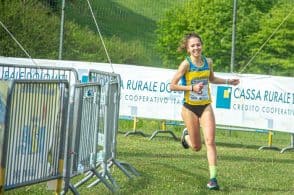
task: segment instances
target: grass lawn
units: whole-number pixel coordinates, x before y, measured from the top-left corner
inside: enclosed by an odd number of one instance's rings
[[[153,140],[137,135],[132,135],[126,136],[122,133],[118,133],[118,147],[117,160],[129,163],[137,169],[141,175],[132,179],[128,179],[116,166],[111,167],[110,171],[120,187],[117,194],[161,194],[165,195],[176,194],[260,194],[294,194],[294,172],[293,168],[294,158],[294,152],[288,151],[282,154],[274,150],[258,150],[259,147],[267,145],[268,134],[264,133],[218,130],[216,138],[218,151],[218,179],[221,187],[220,191],[210,191],[206,189],[206,184],[208,180],[208,167],[206,157],[206,147],[197,153],[182,148],[179,142],[174,140],[169,134],[159,134]],[[6,192],[8,194],[52,194],[52,192],[45,190],[45,184],[40,184]],[[96,186],[91,188],[86,188],[86,184],[77,189],[82,194],[111,194],[109,190],[101,183]],[[290,135],[286,133],[274,133],[273,140],[273,145],[282,148],[287,147],[290,143]],[[151,122],[147,129],[143,128],[147,124],[143,123],[141,126],[143,132],[150,136],[157,127],[157,122]],[[181,127],[176,127],[172,129],[179,138],[181,134]],[[128,131],[128,125],[120,125],[124,127],[119,129],[124,132]],[[83,177],[83,175],[73,178],[73,181],[77,181]]]
[[[206,189],[206,185],[208,178],[208,170],[205,147],[198,153],[188,150],[184,150],[179,143],[168,137],[157,137],[150,141],[148,139],[140,137],[126,137],[120,136],[119,140],[121,146],[117,158],[125,160],[130,163],[138,169],[142,176],[134,180],[126,183],[122,182],[121,191],[122,194],[215,194],[215,192],[211,192]],[[294,156],[294,152],[288,152],[281,154],[277,151],[271,150],[258,150],[259,147],[267,144],[267,134],[260,133],[238,132],[231,132],[220,130],[217,134],[218,156],[218,179],[222,189],[217,194],[290,194],[294,193],[294,169],[293,171]],[[274,134],[274,145],[282,148],[290,144],[289,134]],[[180,136],[180,131],[175,131],[178,136]],[[126,147],[131,147],[129,151],[125,150]],[[135,145],[126,146],[130,143]]]

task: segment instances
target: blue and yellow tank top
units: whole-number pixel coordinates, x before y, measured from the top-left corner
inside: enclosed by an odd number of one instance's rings
[[[186,85],[188,86],[193,84],[194,85],[198,83],[202,82],[204,86],[201,94],[195,92],[189,91],[185,91],[184,94],[184,102],[189,104],[192,105],[202,105],[211,103],[211,97],[209,85],[210,68],[206,58],[202,55],[203,65],[199,67],[192,63],[190,57],[186,57],[186,58],[189,63],[189,70],[185,73],[181,79],[182,85]]]

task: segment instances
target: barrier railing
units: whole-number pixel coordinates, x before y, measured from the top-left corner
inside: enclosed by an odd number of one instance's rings
[[[116,157],[117,136],[118,128],[119,111],[120,97],[120,93],[121,79],[119,74],[112,73],[95,70],[89,70],[89,82],[97,82],[101,84],[102,90],[102,97],[105,97],[105,99],[102,98],[101,103],[101,112],[100,116],[101,125],[99,129],[99,134],[101,139],[104,140],[103,151],[98,154],[98,160],[97,164],[102,167],[101,171],[103,176],[105,176],[110,180],[114,187],[113,189],[116,190],[118,186],[115,181],[112,177],[108,170],[112,165],[116,165],[126,176],[130,178],[134,175],[139,175],[136,169],[128,163],[118,161]],[[89,185],[89,187],[93,186],[99,183],[102,179],[99,179]],[[89,176],[87,179],[91,177]]]
[[[116,182],[109,171],[109,164],[108,166],[109,161],[112,157],[113,153],[112,153],[114,148],[116,147],[116,141],[114,141],[115,137],[116,137],[114,129],[117,122],[115,121],[117,120],[116,113],[117,102],[116,97],[118,90],[118,83],[115,81],[111,81],[105,85],[106,89],[104,107],[104,125],[103,132],[100,132],[100,137],[103,141],[103,150],[100,154],[97,162],[101,168],[101,172],[102,178],[106,178],[111,182],[112,186],[112,191],[116,191],[118,188],[118,186]],[[102,181],[100,177],[99,179],[89,185],[89,187],[93,186],[97,184]]]
[[[68,82],[60,80],[59,81],[23,80],[15,80],[12,84],[7,100],[7,112],[5,115],[5,125],[3,138],[3,143],[1,165],[1,180],[2,190],[8,190],[41,182],[58,179],[56,190],[58,194],[61,190],[61,186],[63,175],[66,125],[68,108],[69,94],[69,89]]]
[[[112,191],[114,191],[110,184],[106,180],[96,169],[97,156],[102,150],[100,146],[104,144],[99,139],[100,110],[101,92],[101,88],[100,84],[96,83],[88,83],[84,84],[79,84],[75,85],[74,113],[73,118],[73,130],[71,136],[70,134],[68,139],[71,141],[68,146],[67,167],[64,191],[66,193],[69,189],[76,194],[78,194],[77,188],[83,183],[82,181],[75,185],[70,183],[71,178],[85,172],[91,173],[91,176],[95,175],[97,177],[106,185],[106,187]]]
[[[66,80],[69,82],[70,86],[74,84],[79,82],[78,79],[78,75],[77,71],[73,68],[69,68],[49,66],[40,66],[30,65],[10,64],[6,64],[0,63],[0,80],[12,80],[16,79],[39,80]]]
[[[0,63],[0,80],[13,80],[17,79],[24,80],[22,79],[31,80],[54,80],[58,81],[62,79],[68,81],[69,89],[69,104],[67,112],[66,127],[65,145],[68,146],[68,138],[71,133],[72,128],[73,106],[74,92],[75,88],[72,86],[79,83],[78,75],[77,71],[73,68],[65,67],[47,66],[43,65],[38,66],[34,65],[18,64],[10,64]],[[67,148],[69,147],[65,147],[64,153],[66,154],[68,153]],[[65,154],[65,164],[67,164],[67,159]],[[63,171],[65,172],[65,166]]]
[[[19,79],[24,82],[33,84],[50,82],[57,83],[67,83],[67,87],[62,94],[66,94],[68,104],[62,107],[66,115],[63,113],[61,118],[58,122],[62,125],[63,129],[58,137],[60,139],[58,143],[53,139],[56,135],[52,138],[43,132],[43,128],[35,129],[33,122],[37,120],[32,115],[31,130],[26,128],[22,131],[23,135],[17,139],[23,143],[26,141],[32,144],[31,149],[26,149],[27,145],[20,146],[17,152],[27,151],[20,159],[7,158],[9,163],[16,163],[15,167],[10,165],[6,167],[6,171],[11,171],[19,177],[11,177],[13,182],[9,184],[10,178],[4,178],[5,174],[6,157],[2,159],[0,178],[0,186],[6,190],[45,181],[49,181],[57,179],[56,192],[60,194],[62,186],[62,178],[64,182],[63,193],[67,193],[69,189],[75,194],[78,194],[77,187],[95,175],[98,179],[88,186],[93,186],[101,182],[109,189],[113,192],[119,187],[109,171],[110,166],[116,165],[126,176],[130,178],[134,175],[139,175],[136,169],[126,162],[121,162],[116,159],[116,151],[119,113],[120,93],[121,80],[118,74],[94,70],[89,72],[89,77],[90,83],[83,84],[79,84],[78,75],[75,69],[46,66],[38,66],[10,64],[0,64],[0,80],[12,80]],[[30,120],[26,117],[34,114],[31,106],[21,107],[18,112],[9,104],[8,106],[12,113],[21,119],[13,119],[18,122],[9,124],[18,125],[22,119]],[[83,172],[89,173],[84,179],[74,185],[71,182],[71,178]],[[46,150],[44,156],[38,158],[34,156],[30,158],[29,152],[38,151],[35,146],[41,146],[40,151]],[[26,174],[30,178],[35,171],[29,170],[27,167],[41,169],[35,172],[40,178],[34,176],[32,180],[26,180]],[[15,169],[26,165],[27,170],[21,170],[15,173]],[[31,95],[25,101],[36,100],[37,96]],[[3,153],[11,154],[6,151],[7,147],[2,147]],[[55,117],[51,114],[47,116],[46,121],[50,121],[50,117]],[[21,164],[22,160],[28,160],[30,163]],[[42,89],[40,97],[44,99],[42,95],[46,89]],[[43,144],[40,140],[44,139],[49,140]],[[29,87],[33,92],[39,90]],[[59,101],[64,102],[63,98],[59,97]],[[41,112],[43,108],[36,109]],[[45,173],[50,173],[49,178]],[[50,102],[55,104],[57,100]],[[8,148],[12,144],[6,144]],[[62,114],[55,109],[56,113]],[[58,148],[60,153],[56,154]],[[37,104],[34,108],[41,105]],[[5,175],[11,176],[11,173]],[[46,153],[49,147],[48,154]]]

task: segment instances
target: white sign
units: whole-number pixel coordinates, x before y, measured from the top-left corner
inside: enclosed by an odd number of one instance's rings
[[[120,115],[141,117],[145,118],[162,119],[177,120],[181,120],[180,113],[182,102],[183,96],[183,92],[178,92],[170,91],[169,87],[171,78],[175,72],[175,70],[157,68],[144,67],[138,66],[117,65],[114,70],[121,75],[122,82],[121,87]]]
[[[223,73],[215,73],[218,77],[229,78],[236,77],[240,79],[240,83],[238,86],[218,85],[211,85],[211,91],[216,119],[217,125],[225,125],[261,129],[289,132],[294,132],[294,78],[288,77],[281,77],[262,75],[234,75]],[[182,92],[171,92],[169,89],[170,81],[176,70],[132,65],[113,64],[113,70],[109,64],[103,63],[78,62],[74,61],[41,60],[33,60],[40,65],[45,65],[74,68],[78,71],[80,79],[88,75],[88,69],[96,69],[101,71],[114,72],[121,75],[122,82],[121,89],[120,116],[135,116],[144,118],[174,120],[182,120],[181,113],[183,94]],[[20,64],[33,65],[31,60],[18,58],[8,58],[0,57],[0,64]],[[4,76],[0,75],[0,80]]]
[[[212,89],[216,118],[218,124],[263,129],[281,131],[290,132],[294,132],[294,84],[294,78],[287,77],[283,77],[256,75],[241,75],[240,79],[241,83],[237,86],[213,86]]]

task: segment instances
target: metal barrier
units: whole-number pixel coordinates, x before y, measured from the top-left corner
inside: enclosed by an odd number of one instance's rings
[[[97,83],[88,83],[84,84],[79,84],[75,85],[74,113],[73,118],[73,130],[68,139],[72,141],[68,144],[69,150],[67,158],[67,167],[64,191],[66,193],[70,189],[74,194],[78,194],[77,188],[83,183],[81,181],[78,185],[74,185],[69,182],[71,178],[85,172],[89,172],[99,178],[105,184],[107,188],[113,191],[113,189],[109,183],[106,180],[96,169],[97,154],[102,151],[100,145],[104,144],[99,140],[99,127],[101,91],[101,86]]]
[[[0,80],[8,80],[21,79],[32,80],[36,81],[37,79],[46,80],[52,80],[59,81],[62,79],[68,80],[69,90],[69,103],[67,113],[67,119],[63,119],[66,121],[66,129],[65,134],[66,132],[65,141],[65,149],[64,153],[66,154],[64,160],[67,165],[67,161],[69,140],[68,137],[72,134],[73,108],[74,91],[75,89],[73,86],[78,83],[79,83],[78,74],[74,68],[49,66],[43,66],[16,64],[8,64],[0,63]],[[66,167],[63,167],[63,175],[66,175]]]
[[[114,140],[115,136],[116,138],[114,130],[116,127],[116,119],[117,121],[116,112],[118,103],[117,100],[118,87],[118,83],[114,81],[111,81],[105,85],[106,91],[105,95],[104,110],[104,123],[103,134],[100,132],[99,134],[102,141],[103,139],[103,145],[100,145],[104,148],[103,149],[100,154],[97,160],[97,164],[101,167],[101,174],[102,178],[106,178],[111,182],[112,186],[112,188],[111,186],[113,192],[117,190],[118,186],[116,182],[109,171],[109,164],[108,166],[109,161],[112,157],[114,151],[113,150],[116,146],[116,141]],[[97,184],[102,181],[100,177],[98,180],[97,180],[88,186],[91,187]]]
[[[58,194],[61,190],[63,174],[65,143],[65,136],[69,97],[69,87],[67,81],[19,80],[15,80],[12,85],[7,101],[7,112],[5,118],[5,124],[1,164],[1,182],[3,190],[8,190],[24,186],[51,180],[58,179],[56,190]]]
[[[0,64],[0,80],[9,80],[20,79],[21,81],[16,80],[15,83],[24,82],[28,89],[15,93],[8,107],[11,120],[5,128],[5,138],[9,138],[0,149],[2,153],[8,154],[0,159],[2,163],[0,171],[0,185],[7,190],[36,183],[58,179],[56,192],[60,194],[62,186],[62,180],[64,180],[63,194],[70,189],[74,194],[78,194],[77,187],[95,175],[99,179],[88,186],[92,186],[101,182],[114,193],[118,186],[109,171],[110,166],[116,165],[128,178],[139,175],[136,169],[126,162],[121,162],[116,159],[116,151],[118,126],[121,80],[118,74],[94,70],[90,70],[89,75],[90,83],[78,84],[78,75],[75,69],[43,66]],[[71,178],[85,171],[89,175],[75,185],[71,185]],[[51,90],[50,86],[42,87],[48,83],[53,83],[66,86],[60,86]],[[41,101],[49,101],[50,108]],[[17,89],[18,84],[14,84],[13,89]],[[18,95],[23,92],[30,95]],[[23,103],[15,104],[22,99]],[[15,154],[20,156],[13,158]],[[57,99],[52,100],[55,95]],[[43,86],[33,88],[38,85]],[[44,113],[49,113],[45,117]],[[46,131],[47,127],[51,131]]]
[[[91,187],[101,182],[101,181],[105,184],[104,180],[105,178],[109,179],[112,184],[112,191],[115,191],[118,187],[115,181],[112,177],[108,170],[112,165],[116,165],[126,176],[130,178],[134,175],[139,175],[135,168],[129,164],[124,162],[119,162],[116,158],[116,152],[118,124],[119,113],[120,93],[121,80],[119,74],[112,73],[95,70],[89,70],[89,82],[99,83],[101,86],[101,92],[102,96],[101,102],[100,117],[99,122],[100,120],[99,130],[98,134],[100,142],[98,140],[98,145],[104,149],[98,153],[97,158],[97,168],[101,167],[100,175],[103,176],[88,186]],[[90,174],[74,186],[78,186],[87,181],[94,175]],[[99,144],[104,143],[101,145]]]

